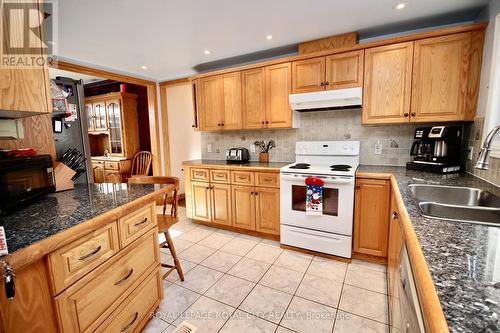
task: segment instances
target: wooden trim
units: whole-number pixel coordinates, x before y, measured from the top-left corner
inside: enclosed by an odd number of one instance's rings
[[[388,38],[356,45],[352,46],[344,47],[333,50],[328,50],[301,55],[285,57],[261,62],[252,64],[229,68],[203,73],[197,74],[189,78],[191,80],[198,78],[228,73],[236,71],[251,69],[288,62],[324,56],[352,51],[391,44],[418,40],[421,39],[471,31],[482,30],[486,29],[488,22],[483,22],[479,23],[469,24],[447,28],[443,28],[435,30],[422,32],[395,37]]]
[[[395,177],[391,175],[391,185],[397,205],[399,213],[399,219],[412,269],[423,316],[426,332],[449,332],[448,324],[445,318],[437,292],[419,243],[415,232],[412,226],[411,221],[400,193]]]
[[[196,224],[204,225],[209,226],[215,228],[227,230],[245,234],[247,235],[259,237],[272,240],[279,241],[280,241],[280,236],[267,233],[262,233],[260,232],[237,227],[225,225],[218,223],[204,221],[193,219],[192,222]]]
[[[156,82],[148,80],[138,78],[105,70],[98,69],[82,65],[80,65],[60,60],[50,60],[49,63],[49,67],[88,75],[101,77],[107,79],[145,86],[152,85],[156,85]]]
[[[174,185],[169,185],[148,194],[138,199],[108,211],[91,219],[37,242],[18,250],[11,254],[2,258],[8,260],[14,270],[19,270],[28,265],[42,259],[45,255],[70,243],[93,231],[98,229],[121,217],[155,201],[157,197],[162,196],[172,191]]]
[[[379,179],[390,180],[391,178],[391,174],[389,173],[362,172],[356,172],[355,176],[356,178],[369,179]]]
[[[96,76],[116,81],[145,86],[147,88],[148,106],[148,114],[150,131],[152,160],[153,170],[153,175],[162,175],[161,166],[160,142],[158,108],[157,97],[157,83],[155,82],[112,72],[75,64],[63,61],[51,60],[48,67],[57,68],[63,70],[94,76]],[[169,154],[164,157],[164,162],[167,167],[170,163]],[[168,136],[164,136],[163,140],[165,145],[168,145]]]
[[[159,83],[160,87],[169,87],[181,85],[187,84],[191,83],[191,80],[188,78],[180,78],[182,79],[177,79],[173,80],[163,81]]]
[[[360,253],[354,252],[352,254],[352,259],[356,259],[369,262],[385,265],[387,265],[387,258],[383,258],[383,257]]]
[[[165,164],[165,175],[168,176],[171,174],[170,165],[170,147],[169,140],[168,115],[167,98],[167,94],[166,89],[171,86],[165,85],[160,85],[160,98],[161,120],[161,125],[163,138],[167,138],[163,143],[163,152]]]

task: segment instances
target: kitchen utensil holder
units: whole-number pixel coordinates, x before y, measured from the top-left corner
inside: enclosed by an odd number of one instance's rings
[[[260,154],[259,152],[259,162],[264,163],[268,163],[269,161],[269,153],[265,152],[261,152]]]

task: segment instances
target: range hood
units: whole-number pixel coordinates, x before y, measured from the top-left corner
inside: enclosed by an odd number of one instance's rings
[[[362,87],[350,88],[308,93],[294,94],[289,94],[289,100],[292,110],[302,112],[308,111],[327,110],[350,108],[359,108],[362,104]]]

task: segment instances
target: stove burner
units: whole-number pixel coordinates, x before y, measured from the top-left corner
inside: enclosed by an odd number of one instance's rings
[[[351,167],[352,168],[350,165],[346,165],[341,164],[337,165],[330,165],[331,171],[350,171]]]
[[[305,163],[298,163],[289,167],[291,168],[289,169],[309,169],[310,165],[311,164]]]

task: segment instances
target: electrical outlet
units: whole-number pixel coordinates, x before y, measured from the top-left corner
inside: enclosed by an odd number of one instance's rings
[[[254,144],[251,144],[250,147],[250,152],[255,153],[256,152],[256,148]]]
[[[376,145],[375,143],[375,149],[374,154],[379,155],[382,153],[382,146],[380,142],[379,141]]]
[[[473,151],[474,147],[472,146],[470,146],[469,149],[467,158],[469,159],[467,160],[472,160],[473,158]]]
[[[208,153],[212,153],[212,145],[213,144],[209,143],[207,145],[207,151]]]

